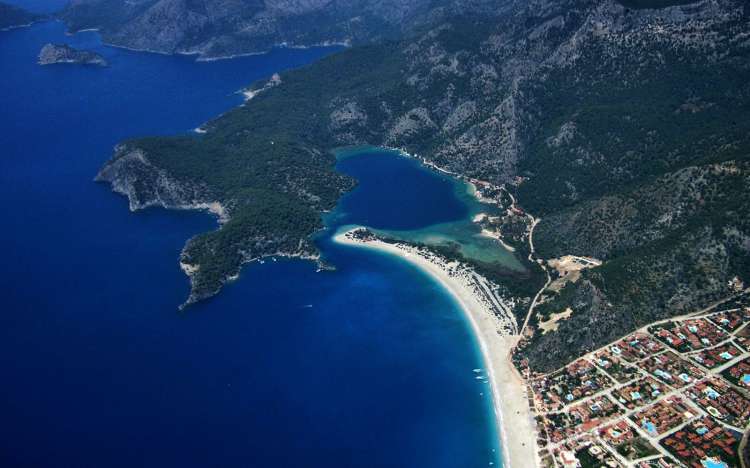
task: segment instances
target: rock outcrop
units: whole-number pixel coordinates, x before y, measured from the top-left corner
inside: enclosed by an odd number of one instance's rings
[[[64,44],[54,44],[48,43],[41,49],[38,60],[39,65],[64,64],[73,64],[92,65],[104,67],[108,65],[107,61],[100,55],[94,52],[85,50],[79,50]]]

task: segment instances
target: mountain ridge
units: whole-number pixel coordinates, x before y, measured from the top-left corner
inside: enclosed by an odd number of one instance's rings
[[[612,0],[504,2],[500,15],[457,15],[414,31],[417,36],[348,49],[302,69],[280,74],[280,83],[261,92],[244,106],[207,123],[202,138],[154,138],[127,142],[144,150],[153,166],[185,180],[201,182],[215,191],[243,226],[230,235],[224,228],[190,242],[187,257],[211,272],[212,289],[236,272],[248,240],[241,232],[257,229],[256,218],[239,216],[247,207],[237,182],[246,170],[228,175],[242,160],[253,167],[272,156],[279,165],[291,162],[317,171],[317,178],[335,181],[335,191],[324,192],[304,173],[281,179],[263,170],[250,180],[282,194],[291,203],[310,207],[310,215],[330,205],[352,182],[336,178],[328,151],[338,146],[368,144],[401,148],[447,170],[505,187],[516,196],[518,207],[541,219],[533,232],[539,256],[545,260],[571,254],[599,258],[603,265],[585,270],[576,281],[563,279],[559,290],[545,290],[529,319],[528,337],[519,351],[535,371],[548,371],[655,318],[669,317],[716,300],[750,277],[750,227],[747,222],[750,143],[750,16],[744,1],[705,0],[657,9],[632,9]],[[498,228],[506,239],[520,246],[528,233],[510,218]],[[551,332],[537,325],[569,307],[572,312]],[[506,286],[529,300],[529,293],[506,277]],[[306,240],[315,228],[295,231],[295,239]],[[219,250],[224,264],[206,254]],[[506,273],[488,268],[501,282]],[[309,203],[319,197],[325,204]]]
[[[303,47],[338,44],[357,45],[402,37],[405,31],[434,22],[436,18],[458,11],[480,11],[490,15],[502,3],[495,0],[412,0],[400,1],[378,0],[142,0],[135,2],[122,2],[118,0],[73,0],[59,15],[72,32],[84,29],[98,29],[106,43],[131,49],[172,54],[194,54],[205,60],[266,51],[279,46]]]

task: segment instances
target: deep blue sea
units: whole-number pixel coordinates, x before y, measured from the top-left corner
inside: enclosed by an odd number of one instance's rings
[[[188,294],[188,282],[178,265],[178,254],[188,237],[217,226],[209,215],[154,209],[130,213],[125,199],[91,180],[118,141],[128,137],[186,132],[242,101],[236,90],[273,72],[310,63],[332,49],[286,50],[226,61],[197,63],[191,58],[138,53],[103,46],[94,32],[65,37],[62,23],[49,22],[0,34],[0,319],[0,467],[477,467],[499,464],[496,429],[488,387],[471,370],[483,366],[469,326],[449,296],[436,283],[399,259],[331,244],[325,235],[319,240],[322,250],[338,271],[317,273],[312,262],[282,261],[250,265],[218,296],[178,314],[177,307]],[[466,215],[450,186],[396,157],[350,159],[339,166],[363,181],[341,204],[341,220],[375,220],[383,228],[414,228]],[[36,66],[37,54],[45,42],[64,42],[103,53],[111,67]],[[36,9],[54,9],[42,0],[34,0]]]

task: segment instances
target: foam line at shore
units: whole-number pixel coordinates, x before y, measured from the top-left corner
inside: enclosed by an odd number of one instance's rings
[[[489,379],[493,397],[493,403],[505,468],[523,468],[531,466],[539,466],[536,447],[536,433],[525,393],[525,384],[510,362],[510,351],[520,337],[499,334],[498,330],[503,329],[501,320],[478,299],[464,276],[450,273],[448,269],[456,264],[444,264],[434,259],[426,258],[415,249],[405,245],[385,243],[379,240],[360,240],[350,236],[354,228],[337,233],[333,239],[336,243],[371,249],[397,256],[409,262],[430,276],[452,295],[470,323],[481,351]]]

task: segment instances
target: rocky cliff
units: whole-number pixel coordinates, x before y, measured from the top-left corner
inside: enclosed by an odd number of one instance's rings
[[[154,166],[147,158],[142,149],[130,148],[126,145],[120,145],[115,150],[115,154],[100,171],[94,181],[110,183],[113,191],[126,196],[129,201],[130,210],[135,211],[155,206],[171,209],[192,209],[198,207],[210,206],[215,200],[207,186],[188,180],[178,180],[174,178],[165,171]]]

